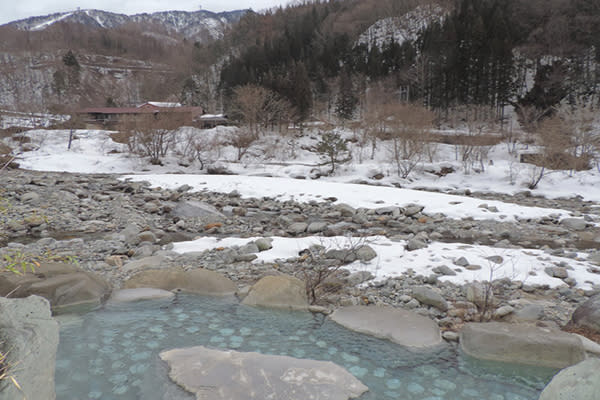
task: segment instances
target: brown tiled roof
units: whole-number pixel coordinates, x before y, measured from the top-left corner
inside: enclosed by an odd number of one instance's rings
[[[127,107],[123,108],[115,107],[98,107],[94,108],[85,108],[78,111],[78,113],[83,114],[138,114],[145,113],[166,112],[201,112],[203,108],[199,107],[160,107],[149,109],[145,108],[133,107]]]

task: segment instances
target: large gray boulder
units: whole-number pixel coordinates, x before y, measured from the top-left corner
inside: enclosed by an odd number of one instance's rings
[[[423,348],[432,347],[442,344],[442,339],[438,325],[432,320],[407,310],[385,306],[351,306],[338,309],[331,315],[331,319],[337,323],[351,330],[381,338],[390,340],[401,345],[416,348]]]
[[[0,272],[0,296],[9,295],[14,298],[20,298],[32,295],[39,295],[50,301],[53,311],[65,311],[75,308],[91,308],[101,305],[109,296],[111,292],[111,287],[108,282],[98,275],[85,271],[75,265],[60,263],[43,263],[33,271],[18,275],[11,272]]]
[[[183,268],[175,267],[174,268],[151,270],[145,270],[133,276],[123,283],[123,289],[146,288],[152,288],[166,290],[170,291],[177,290],[203,295],[224,296],[235,294],[237,287],[233,281],[226,277],[216,272],[204,269],[197,269],[186,271]]]
[[[158,255],[154,256],[144,257],[143,258],[131,261],[125,264],[121,269],[125,272],[135,272],[148,269],[155,269],[159,268],[165,264],[165,257]]]
[[[20,391],[9,379],[1,382],[0,391],[0,397],[4,400],[52,400],[56,399],[54,381],[55,364],[59,335],[58,323],[51,317],[50,304],[46,299],[38,296],[31,296],[23,299],[8,299],[0,296],[0,351],[7,355],[8,375],[13,377],[22,389]]]
[[[540,395],[539,400],[591,400],[600,398],[600,359],[595,358],[591,358],[563,370],[558,373],[546,387]]]
[[[425,286],[417,286],[412,289],[412,296],[422,304],[429,305],[439,309],[439,310],[444,311],[448,310],[448,305],[446,300],[437,292],[432,289]]]
[[[572,326],[576,328],[583,328],[591,331],[600,334],[600,294],[599,294],[592,297],[578,307],[573,314],[569,323]]]
[[[183,218],[197,218],[212,222],[217,222],[225,220],[226,216],[221,213],[213,206],[207,203],[198,201],[187,201],[178,203],[176,207],[171,211],[172,215]]]
[[[175,295],[173,292],[161,289],[153,288],[135,288],[131,289],[127,289],[117,290],[113,292],[109,300],[109,303],[123,303],[140,301],[145,300],[172,299]]]
[[[577,336],[561,331],[525,324],[513,324],[496,322],[488,323],[470,323],[465,325],[460,333],[460,342],[461,348],[467,355],[480,359],[555,368],[563,368],[577,363],[585,359],[586,355],[582,342]]]
[[[279,308],[302,310],[308,310],[308,301],[306,291],[305,283],[299,279],[288,275],[277,275],[275,276],[265,276],[252,286],[248,294],[244,299],[242,303],[246,305]]]
[[[345,400],[358,397],[369,389],[344,369],[331,362],[327,362],[293,358],[286,356],[263,355],[258,353],[247,353],[232,351],[222,351],[199,346],[190,348],[175,349],[160,353],[160,357],[169,364],[170,370],[169,375],[171,379],[186,390],[196,395],[196,399],[209,400],[246,400],[255,399],[260,400],[269,399],[302,400],[310,399],[331,400]]]

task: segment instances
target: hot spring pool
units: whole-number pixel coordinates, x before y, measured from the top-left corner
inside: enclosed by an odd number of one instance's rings
[[[81,315],[63,315],[58,318],[61,325],[56,367],[56,393],[59,400],[101,399],[174,400],[195,398],[168,380],[166,364],[159,359],[158,353],[168,349],[201,345],[210,347],[331,361],[345,368],[370,388],[360,400],[481,400],[537,400],[539,393],[557,370],[519,367],[512,365],[478,362],[461,355],[456,346],[446,345],[433,351],[414,352],[393,343],[350,331],[320,315],[302,312],[277,311],[243,306],[232,300],[183,294],[178,294],[174,299],[107,305],[101,309]]]

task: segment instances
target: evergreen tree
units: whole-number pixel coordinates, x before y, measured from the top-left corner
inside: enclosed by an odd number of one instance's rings
[[[340,74],[338,81],[338,94],[335,106],[335,111],[338,117],[344,120],[350,120],[354,115],[354,113],[359,101],[355,91],[351,76],[347,68],[344,68]]]

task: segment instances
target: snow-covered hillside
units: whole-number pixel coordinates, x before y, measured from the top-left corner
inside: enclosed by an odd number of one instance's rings
[[[382,19],[378,21],[367,29],[358,39],[358,44],[366,44],[370,49],[373,44],[380,48],[386,43],[393,42],[401,44],[407,41],[414,41],[418,38],[418,34],[433,22],[442,20],[447,15],[448,11],[437,4],[431,4],[420,6],[400,17],[393,17]]]
[[[237,21],[248,10],[240,10],[218,13],[202,10],[192,12],[182,11],[169,11],[131,15],[113,13],[100,10],[90,9],[92,10],[80,10],[33,17],[9,23],[8,25],[13,25],[22,30],[42,30],[60,21],[78,23],[93,27],[111,29],[119,27],[128,23],[137,23],[143,25],[159,25],[170,31],[195,40],[208,36],[213,39],[222,37],[224,30],[232,23]]]

